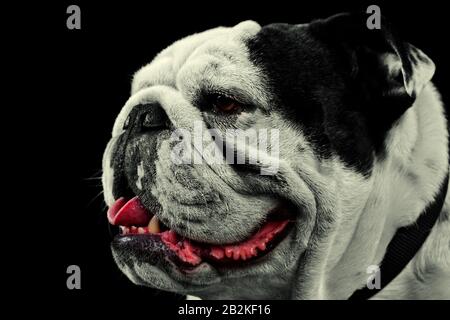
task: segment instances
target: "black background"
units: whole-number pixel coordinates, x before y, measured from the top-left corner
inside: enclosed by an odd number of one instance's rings
[[[20,17],[10,24],[11,31],[31,22],[31,28],[21,28],[24,36],[12,37],[16,45],[21,45],[20,55],[24,64],[31,67],[21,85],[35,87],[37,96],[28,96],[25,92],[19,97],[25,106],[24,112],[40,128],[29,133],[30,140],[29,147],[35,170],[39,176],[32,184],[34,197],[30,201],[34,209],[40,212],[35,231],[40,236],[29,239],[27,256],[29,263],[39,264],[42,273],[38,275],[55,296],[89,296],[122,294],[175,299],[180,297],[132,285],[118,270],[113,262],[109,248],[110,241],[100,183],[102,153],[110,136],[114,119],[129,95],[131,77],[136,70],[151,60],[155,54],[179,38],[220,25],[232,26],[243,20],[254,19],[262,25],[274,22],[305,23],[315,18],[325,17],[343,11],[365,10],[368,4],[379,4],[382,12],[398,29],[405,39],[422,49],[438,65],[434,80],[443,95],[444,101],[448,101],[450,51],[446,44],[448,40],[448,19],[444,1],[414,3],[409,1],[358,3],[310,0],[277,1],[243,1],[177,2],[160,0],[140,2],[125,1],[120,3],[78,1],[49,3],[15,8]],[[72,264],[80,265],[82,274],[82,289],[70,291],[66,288],[66,267]],[[66,30],[66,7],[71,4],[78,4],[81,9],[81,30]]]

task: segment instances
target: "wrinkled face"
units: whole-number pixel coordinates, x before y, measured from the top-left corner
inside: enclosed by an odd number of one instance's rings
[[[163,51],[149,64],[137,72],[133,81],[131,95],[115,122],[112,138],[105,151],[103,165],[103,181],[109,221],[121,229],[111,245],[115,260],[124,273],[135,283],[205,298],[289,298],[299,291],[326,258],[333,262],[343,254],[337,250],[328,253],[326,247],[340,222],[345,218],[349,231],[355,225],[371,186],[370,176],[375,159],[383,154],[383,142],[389,129],[412,102],[404,86],[411,75],[406,71],[386,65],[383,59],[373,58],[370,70],[363,70],[355,77],[355,62],[323,33],[329,21],[306,25],[271,25],[261,28],[256,22],[246,21],[232,28],[218,28],[182,39]],[[226,135],[232,129],[239,129],[237,135],[251,132],[254,136],[241,145]],[[400,93],[379,105],[386,95],[380,94],[392,86],[398,86]],[[379,83],[364,83],[364,74],[375,70]],[[251,150],[257,150],[257,161],[250,161]],[[387,48],[376,57],[394,54]],[[390,114],[380,116],[386,103]],[[263,145],[258,138],[265,133],[268,137]]]

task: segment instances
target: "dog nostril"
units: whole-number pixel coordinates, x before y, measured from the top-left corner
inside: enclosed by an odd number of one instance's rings
[[[142,124],[142,127],[147,128],[151,128],[159,124],[153,120],[155,120],[155,116],[149,112],[145,114],[144,117]]]
[[[135,106],[126,119],[123,125],[123,129],[131,132],[132,133],[136,134],[142,131],[167,129],[171,127],[171,122],[164,110],[164,109],[157,104],[140,104]]]
[[[143,115],[142,126],[143,129],[149,129],[164,128],[168,127],[170,122],[167,116],[164,112],[152,110],[152,111],[147,112]]]

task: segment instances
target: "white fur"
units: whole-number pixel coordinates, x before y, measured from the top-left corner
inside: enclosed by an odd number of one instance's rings
[[[137,168],[137,172],[138,178],[136,182],[136,185],[139,190],[142,190],[142,178],[144,177],[145,173],[143,161],[142,160]]]

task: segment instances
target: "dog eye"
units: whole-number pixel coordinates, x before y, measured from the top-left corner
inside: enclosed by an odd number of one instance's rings
[[[214,111],[221,113],[228,114],[232,114],[241,112],[243,106],[238,102],[230,98],[220,95],[219,95],[215,97],[215,101],[213,103]]]

